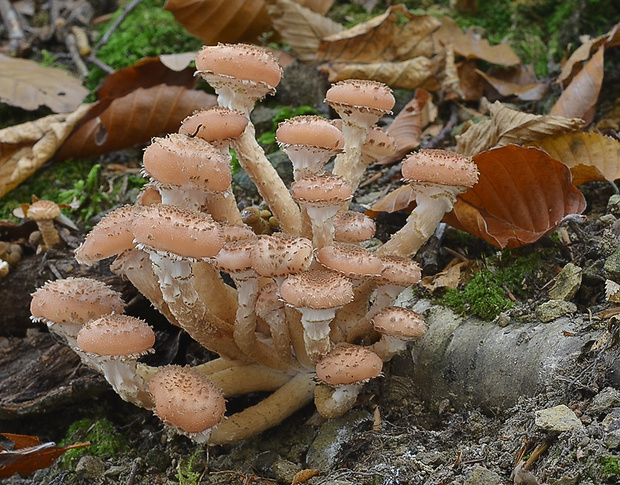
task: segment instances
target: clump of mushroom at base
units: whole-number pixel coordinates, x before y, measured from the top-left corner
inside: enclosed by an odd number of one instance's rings
[[[74,287],[88,283],[80,279],[50,282],[33,294],[32,318],[43,320],[83,357],[84,362],[104,374],[123,399],[152,410],[164,423],[200,443],[228,443],[255,435],[274,426],[313,401],[326,418],[340,416],[354,406],[367,381],[381,376],[383,364],[424,334],[426,327],[420,315],[394,305],[399,292],[420,280],[420,268],[411,258],[431,234],[460,191],[477,182],[477,169],[469,158],[438,150],[408,156],[402,172],[416,192],[418,205],[405,227],[373,254],[363,244],[374,236],[375,225],[367,216],[347,210],[369,159],[394,147],[388,135],[375,128],[376,121],[394,107],[392,91],[384,84],[355,80],[337,84],[327,93],[327,102],[344,118],[342,123],[306,115],[283,123],[277,133],[279,144],[294,164],[295,182],[286,188],[256,141],[249,116],[255,102],[274,92],[282,72],[275,59],[266,50],[254,46],[222,44],[203,48],[197,59],[197,71],[218,93],[219,108],[197,112],[184,121],[178,132],[154,140],[144,153],[144,172],[151,180],[135,205],[121,207],[103,217],[76,251],[76,261],[87,266],[109,259],[111,269],[128,280],[172,323],[219,357],[199,365],[152,367],[140,362],[140,356],[153,350],[154,335],[147,322],[123,316],[124,307],[111,290],[95,283],[100,299],[87,306],[88,293]],[[229,150],[233,150],[279,224],[280,232],[265,235],[245,224],[230,188]],[[261,391],[268,397],[236,413],[225,413],[226,398]],[[323,171],[326,161],[336,156],[334,172]],[[131,327],[140,335],[128,339]],[[364,142],[372,153],[365,153]]]

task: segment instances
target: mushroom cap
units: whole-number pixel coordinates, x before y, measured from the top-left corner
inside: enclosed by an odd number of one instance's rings
[[[424,149],[408,155],[402,162],[402,175],[404,180],[411,184],[418,184],[441,185],[468,188],[476,184],[478,180],[478,170],[474,161],[470,158],[456,153],[438,149]]]
[[[374,112],[380,115],[389,113],[395,103],[395,99],[390,88],[386,85],[377,81],[349,79],[337,83],[331,86],[326,94],[326,102],[336,110],[354,108],[357,110]]]
[[[136,242],[146,249],[164,252],[184,258],[193,259],[204,259],[213,257],[218,253],[224,242],[221,226],[208,214],[190,210],[171,205],[157,204],[143,208],[140,216],[135,219],[132,225],[132,229]]]
[[[282,72],[276,58],[266,49],[254,45],[244,44],[220,44],[213,46],[205,46],[198,54],[196,60],[196,68],[199,73],[211,73],[221,76],[256,83],[263,83],[272,89],[280,82]]]
[[[78,347],[83,351],[102,356],[123,356],[136,358],[150,350],[155,342],[155,334],[151,327],[144,321],[138,318],[126,315],[113,314],[103,316],[87,323],[79,332],[77,338]]]
[[[271,235],[259,235],[253,257],[253,267],[261,276],[270,277],[279,277],[307,270],[312,262],[313,250],[312,242],[305,238],[284,233],[275,233]]]
[[[203,374],[190,368],[170,365],[160,368],[149,382],[149,389],[155,404],[155,413],[166,424],[177,428],[186,433],[200,433],[214,426],[223,419],[225,411],[225,399],[220,390]]]
[[[381,374],[383,363],[380,357],[371,350],[365,347],[353,345],[342,345],[337,347],[319,361],[316,366],[316,373],[319,380],[331,386],[345,385],[364,382]]]
[[[200,138],[192,138],[183,134],[175,133],[163,138],[157,138],[145,149],[143,157],[143,166],[146,173],[155,180],[161,183],[181,186],[189,184],[217,191],[224,191],[228,189],[232,180],[231,170],[227,159],[222,152],[206,141]]]
[[[321,247],[316,254],[316,258],[320,264],[329,269],[342,274],[350,278],[361,278],[375,276],[379,275],[382,269],[382,264],[381,259],[375,256],[368,250],[355,244],[345,243],[333,243],[332,245]]]
[[[390,255],[380,257],[382,264],[381,274],[374,278],[375,282],[380,285],[394,285],[403,287],[403,288],[419,282],[421,278],[421,268],[416,262],[408,258]]]
[[[142,207],[126,205],[112,211],[105,215],[96,226],[92,229],[83,242],[75,251],[75,257],[78,262],[84,264],[92,264],[97,261],[113,256],[127,250],[136,247],[133,241],[134,237],[131,228],[133,221],[142,209]]]
[[[395,306],[391,306],[383,309],[372,319],[372,323],[376,331],[385,335],[405,340],[414,340],[423,336],[427,329],[426,323],[421,315],[411,310],[404,308]]]
[[[363,213],[349,210],[340,210],[335,216],[333,220],[334,228],[334,240],[338,242],[346,242],[353,243],[365,241],[374,236],[376,228],[374,220]]]
[[[162,197],[160,192],[158,186],[157,182],[152,181],[145,184],[140,191],[137,197],[136,205],[141,206],[146,206],[151,205],[158,204],[162,203]]]
[[[298,180],[291,185],[291,193],[294,199],[304,203],[321,206],[344,203],[352,197],[352,190],[350,184],[341,177],[326,173],[318,173],[302,179]]]
[[[55,202],[48,200],[39,199],[34,202],[28,207],[26,215],[28,217],[35,221],[42,220],[48,220],[53,219],[57,217],[61,214],[61,210],[59,206]]]
[[[351,302],[354,296],[351,281],[341,274],[326,270],[314,269],[290,275],[283,281],[280,287],[280,296],[289,304],[297,308],[325,309],[339,307]]]
[[[230,273],[239,273],[247,271],[253,268],[253,260],[252,256],[258,239],[254,237],[225,242],[213,261],[214,266],[219,270]]]
[[[336,153],[342,150],[344,146],[344,138],[341,131],[330,121],[320,116],[314,115],[305,115],[292,118],[280,123],[276,132],[276,138],[281,146],[299,145],[303,145],[330,150]]]
[[[183,120],[179,129],[179,133],[197,137],[209,142],[236,138],[242,134],[249,122],[248,118],[243,114],[237,111],[222,107],[213,107],[209,109],[197,111]]]
[[[112,313],[123,313],[125,305],[120,293],[114,290],[103,282],[88,278],[71,278],[49,281],[33,293],[30,308],[33,320],[42,320],[57,323],[78,323],[83,324],[93,319]]]

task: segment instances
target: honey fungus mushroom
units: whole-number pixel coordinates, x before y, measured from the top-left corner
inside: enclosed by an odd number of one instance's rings
[[[203,374],[190,368],[170,365],[162,368],[150,379],[148,387],[154,402],[154,412],[166,425],[174,427],[180,432],[188,436],[197,443],[203,443],[208,441],[212,429],[223,419],[225,411],[225,400],[220,390]]]
[[[25,215],[35,221],[43,241],[43,250],[58,246],[63,243],[54,224],[54,220],[61,215],[61,209],[59,205],[52,201],[48,200],[38,199],[28,206]]]

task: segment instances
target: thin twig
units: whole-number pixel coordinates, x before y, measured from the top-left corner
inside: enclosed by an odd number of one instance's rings
[[[15,55],[19,53],[25,42],[25,35],[20,25],[18,14],[13,8],[11,4],[8,0],[0,0],[0,14],[7,30],[9,41],[9,52],[11,55]]]
[[[448,121],[442,129],[439,134],[432,138],[427,142],[423,144],[422,148],[429,149],[436,148],[442,143],[444,139],[448,137],[458,122],[458,108],[453,102],[450,106],[450,117]]]
[[[104,45],[108,42],[112,34],[124,20],[130,12],[138,6],[143,0],[133,0],[126,5],[122,12],[113,23],[108,30],[96,44],[93,49],[95,52]]]

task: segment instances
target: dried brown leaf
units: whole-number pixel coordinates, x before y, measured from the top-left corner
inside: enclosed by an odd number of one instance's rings
[[[536,115],[511,109],[496,101],[490,108],[490,119],[472,125],[463,133],[457,136],[457,152],[470,156],[496,146],[503,146],[509,144],[527,144],[546,137],[579,130],[584,126],[584,121],[578,118],[567,118],[562,116]]]
[[[412,204],[415,200],[415,194],[412,188],[408,183],[391,192],[385,197],[376,202],[372,207],[365,212],[368,216],[375,218],[380,212],[386,212],[391,213],[400,210],[411,210],[413,206]]]
[[[332,36],[326,38],[321,42],[317,56],[317,60],[321,62],[338,63],[358,63],[381,64],[389,62],[405,61],[422,56],[431,57],[433,50],[433,45],[430,34],[440,26],[439,22],[433,16],[419,15],[413,15],[402,5],[395,5],[387,9],[385,13]]]
[[[603,68],[604,56],[604,46],[601,46],[595,54],[588,61],[580,72],[576,75],[565,89],[550,111],[551,115],[579,118],[583,118],[587,123],[591,122],[594,116],[594,109],[602,86],[604,70]]]
[[[569,133],[563,135],[545,138],[532,144],[544,150],[552,157],[562,162],[570,168],[573,175],[573,183],[577,185],[596,180],[607,180],[612,181],[620,178],[620,144],[618,140],[595,133]]]
[[[181,86],[173,86],[162,84],[147,89],[139,88],[124,96],[112,100],[101,113],[96,105],[85,117],[80,127],[75,130],[63,145],[57,156],[61,159],[73,157],[80,158],[103,154],[141,144],[146,144],[153,137],[177,131],[181,121],[195,110],[212,106],[216,104],[215,96]]]
[[[0,198],[20,184],[51,158],[71,132],[74,127],[88,111],[92,105],[84,104],[72,113],[51,115],[40,119],[0,130]]]
[[[297,55],[299,60],[306,63],[314,63],[321,39],[341,31],[344,27],[328,18],[291,0],[268,0],[268,12],[272,20],[274,27],[284,41],[288,43]]]
[[[506,66],[514,66],[520,64],[520,59],[514,52],[511,47],[506,44],[500,44],[492,46],[473,28],[469,28],[466,32],[462,32],[461,29],[453,19],[444,16],[441,20],[441,27],[433,33],[433,38],[436,45],[435,51],[439,52],[443,46],[452,45],[456,54],[467,59],[479,59],[494,64]]]
[[[218,43],[257,42],[262,34],[273,29],[265,0],[229,0],[223,1],[201,0],[167,0],[164,8],[172,12],[176,20],[189,32],[198,37],[207,45],[214,45]],[[327,13],[334,0],[301,0],[297,2],[321,14]]]
[[[480,175],[479,181],[475,186],[459,196],[452,212],[444,216],[444,221],[457,228],[471,233],[500,248],[513,248],[532,243],[558,226],[567,215],[582,213],[586,206],[584,196],[572,183],[570,169],[537,148],[526,148],[513,145],[509,145],[483,152],[473,157],[479,169]]]
[[[526,67],[522,65],[518,68],[505,73],[501,73],[493,76],[487,74],[477,69],[476,72],[483,78],[503,97],[514,96],[524,101],[534,101],[542,99],[545,95],[548,89],[548,84],[536,82],[531,73]]]
[[[68,113],[78,108],[88,93],[87,89],[83,87],[81,82],[63,70],[49,67],[44,67],[30,60],[14,58],[0,54],[0,101],[28,110],[34,110],[43,105],[47,106],[55,113]]]
[[[327,73],[328,79],[332,82],[348,79],[367,79],[382,82],[389,85],[393,88],[412,89],[423,87],[427,89],[436,89],[438,85],[434,80],[436,69],[433,61],[425,57],[418,57],[407,61],[395,62],[371,63],[339,63],[323,64],[318,67],[319,71]]]

